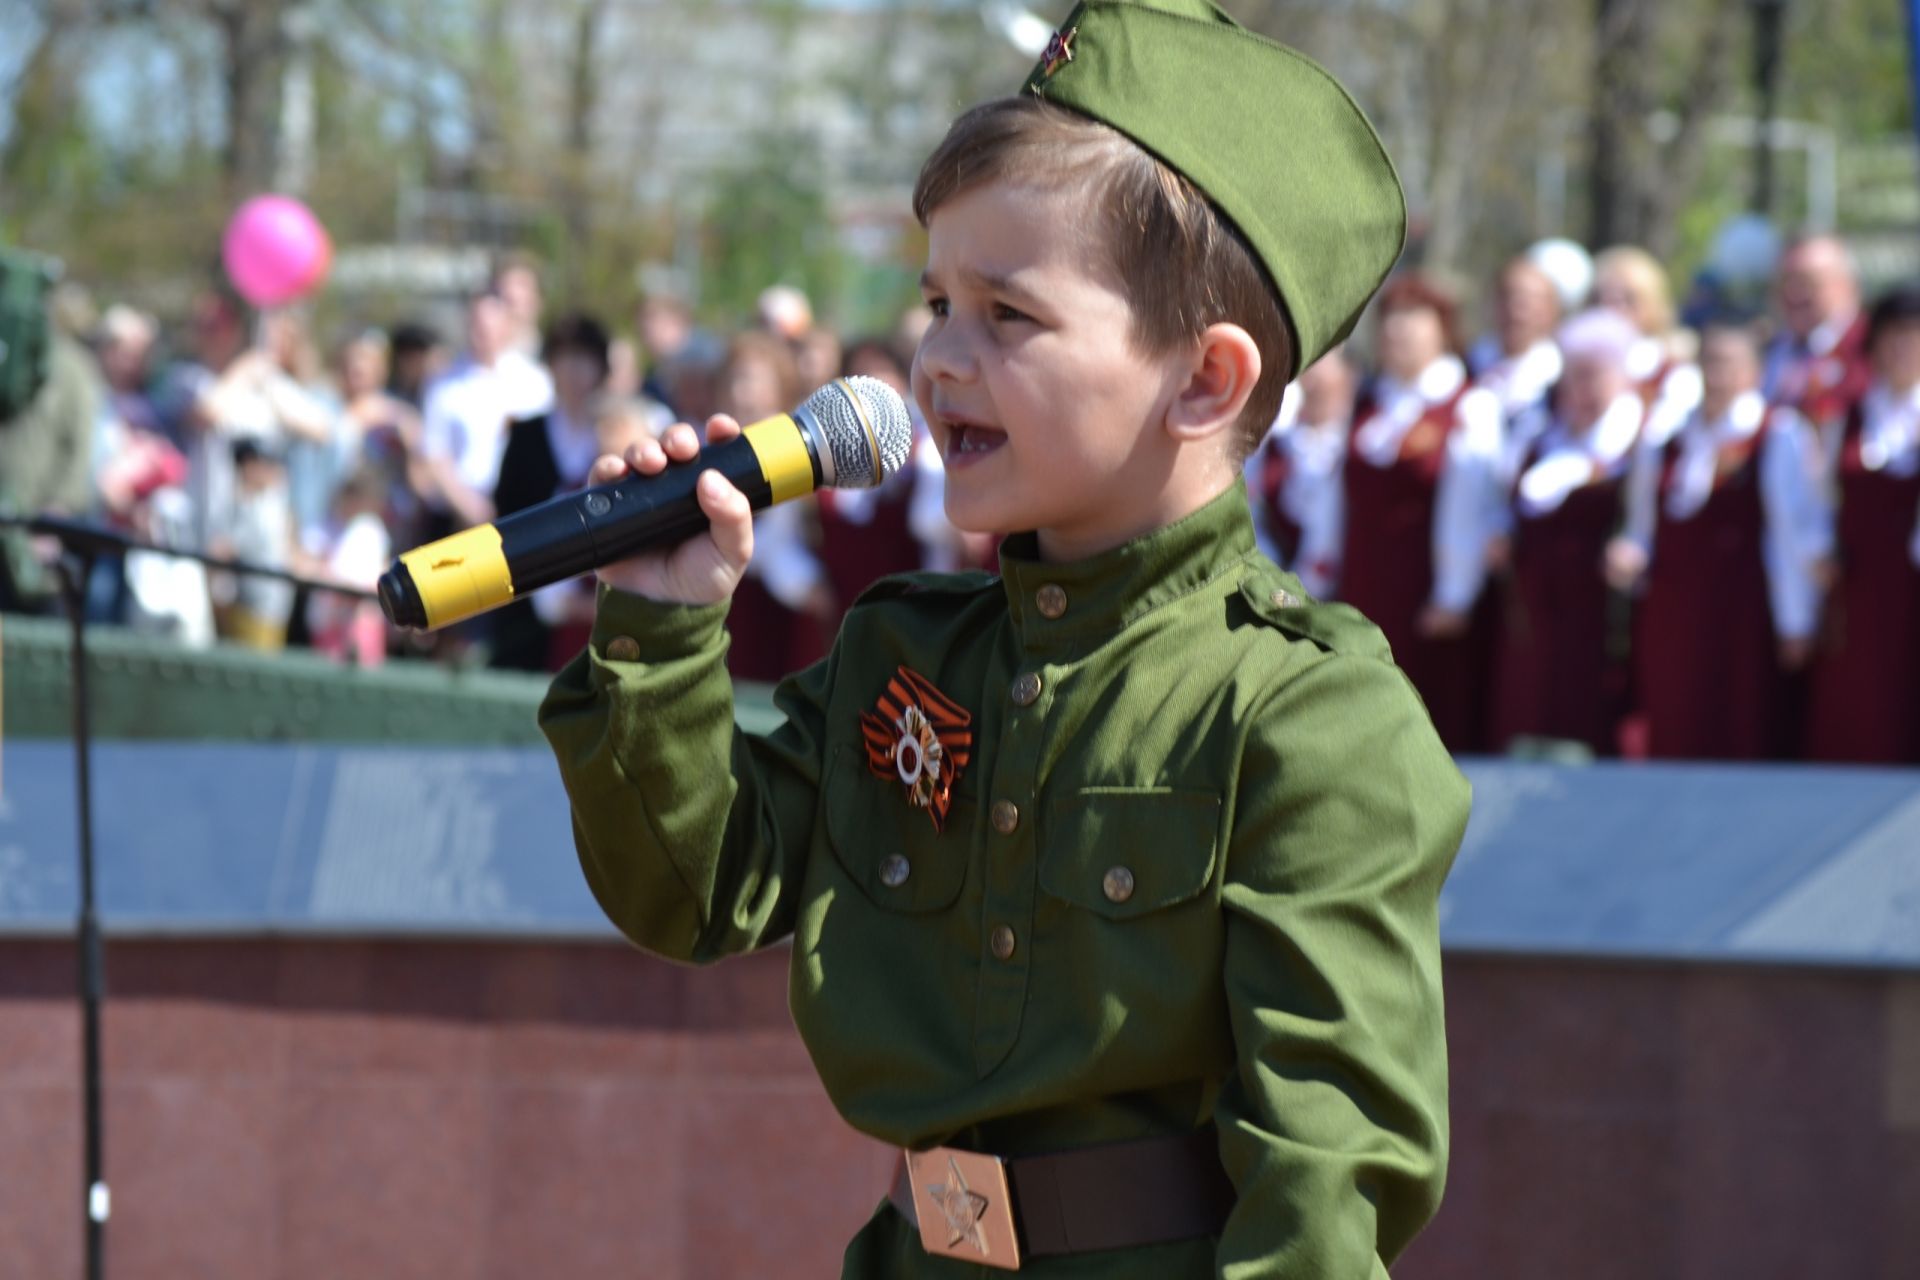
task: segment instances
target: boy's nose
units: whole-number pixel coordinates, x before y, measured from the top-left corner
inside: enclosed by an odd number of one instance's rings
[[[930,328],[923,338],[916,358],[923,372],[931,381],[966,381],[973,376],[976,366],[969,343],[959,323],[951,318]]]

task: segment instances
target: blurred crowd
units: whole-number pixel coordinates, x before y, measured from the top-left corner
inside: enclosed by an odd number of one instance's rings
[[[1843,243],[1811,235],[1784,246],[1765,315],[1703,305],[1682,324],[1661,263],[1633,246],[1589,256],[1565,242],[1547,242],[1508,261],[1489,290],[1489,332],[1470,342],[1452,293],[1416,272],[1390,279],[1372,312],[1368,366],[1337,352],[1306,371],[1246,472],[1264,545],[1319,597],[1348,601],[1381,627],[1451,748],[1469,753],[1571,743],[1597,756],[1920,763],[1920,288],[1899,287],[1867,300]]]
[[[32,406],[0,427],[0,503],[17,511],[91,517],[138,538],[369,591],[398,552],[582,487],[592,461],[678,422],[725,412],[747,423],[789,411],[835,376],[875,376],[906,395],[920,308],[888,333],[846,340],[816,321],[808,297],[790,286],[765,289],[755,314],[727,335],[702,329],[679,299],[653,296],[636,308],[627,338],[605,318],[577,311],[548,316],[536,262],[510,256],[464,305],[457,335],[419,323],[347,333],[324,358],[298,309],[252,314],[226,291],[204,291],[177,334],[123,304],[98,312],[70,290],[54,299],[55,339],[45,387]],[[558,585],[442,634],[415,636],[390,629],[375,604],[267,577],[233,574],[177,558],[137,552],[99,564],[88,590],[91,616],[201,646],[220,640],[270,651],[299,645],[366,666],[408,654],[535,671],[557,669],[583,645],[594,609],[590,580]],[[845,608],[878,576],[926,567],[993,566],[995,540],[959,534],[945,520],[940,457],[919,425],[908,466],[875,491],[832,491],[758,517],[754,566],[734,605],[731,665],[741,678],[771,681],[825,653]],[[51,609],[50,546],[15,538],[0,574],[0,607]]]
[[[1865,299],[1842,243],[1816,235],[1787,244],[1763,315],[1702,304],[1681,317],[1661,263],[1634,247],[1587,254],[1561,240],[1516,255],[1487,287],[1484,333],[1471,333],[1455,290],[1414,270],[1391,278],[1356,338],[1303,373],[1244,471],[1261,545],[1319,598],[1349,602],[1379,625],[1455,751],[1493,752],[1564,743],[1601,756],[1920,762],[1920,288]],[[399,551],[581,487],[593,459],[676,422],[724,411],[747,423],[788,410],[835,375],[870,374],[905,392],[923,315],[904,315],[891,332],[846,341],[816,320],[804,293],[776,285],[733,333],[706,331],[677,298],[650,296],[622,326],[583,312],[546,315],[537,263],[509,257],[467,304],[456,335],[415,322],[347,334],[323,359],[299,311],[252,316],[227,293],[206,291],[177,335],[126,305],[63,316],[42,395],[0,430],[0,494],[17,509],[87,515],[159,545],[199,549],[367,590]],[[373,603],[139,552],[99,565],[88,592],[93,616],[196,644],[299,645],[366,666],[408,653],[529,670],[554,670],[584,643],[594,607],[589,583],[561,584],[441,635],[395,633]],[[824,654],[846,608],[876,577],[903,570],[995,567],[995,541],[946,523],[941,460],[916,413],[911,462],[877,491],[828,491],[757,516],[755,560],[733,606],[731,668],[742,679],[773,680]],[[43,545],[0,560],[0,608],[47,607]]]

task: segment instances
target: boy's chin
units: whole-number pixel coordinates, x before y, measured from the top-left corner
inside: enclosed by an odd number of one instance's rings
[[[946,493],[945,512],[948,523],[962,534],[981,536],[999,536],[1011,531],[1033,527],[1030,520],[1022,521],[1017,504],[1007,501],[1004,494],[990,493],[977,496],[958,492],[950,483]]]

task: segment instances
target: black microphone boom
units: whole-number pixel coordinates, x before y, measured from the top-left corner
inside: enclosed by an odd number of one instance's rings
[[[877,379],[853,376],[824,386],[793,412],[750,425],[736,438],[652,476],[634,476],[559,497],[402,554],[377,585],[381,606],[390,622],[417,630],[438,629],[521,598],[538,589],[653,548],[671,547],[705,530],[709,523],[695,495],[698,478],[705,470],[717,470],[742,491],[755,511],[824,487],[875,487],[904,463],[911,440],[910,418],[899,395]]]

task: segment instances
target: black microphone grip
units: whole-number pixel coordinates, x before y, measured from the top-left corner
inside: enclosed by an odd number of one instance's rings
[[[382,609],[395,625],[424,630],[446,626],[648,549],[671,547],[707,530],[710,523],[697,498],[699,475],[715,469],[742,491],[754,511],[820,485],[821,463],[811,434],[791,418],[781,417],[751,426],[743,434],[650,476],[630,474],[619,480],[553,499],[403,554],[378,584]]]
[[[686,462],[671,462],[658,474],[645,477],[634,475],[498,519],[504,554],[512,566],[516,594],[524,594],[626,558],[650,547],[673,546],[706,530],[710,522],[698,504],[697,487],[701,473],[716,469],[744,493],[755,512],[771,504],[771,487],[761,474],[756,454],[743,437],[737,437]]]

